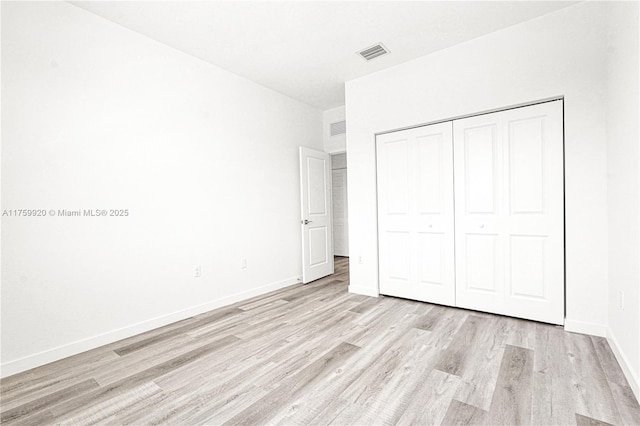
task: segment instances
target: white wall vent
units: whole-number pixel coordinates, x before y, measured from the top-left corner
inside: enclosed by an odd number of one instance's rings
[[[378,57],[389,53],[389,50],[384,47],[381,43],[375,45],[358,52],[364,59],[368,61]]]
[[[346,133],[346,122],[347,121],[344,120],[336,122],[330,124],[330,136],[333,137],[339,135],[341,135]]]

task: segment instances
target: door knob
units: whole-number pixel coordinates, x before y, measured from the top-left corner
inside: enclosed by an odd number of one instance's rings
[[[301,222],[306,225],[310,223],[312,223],[312,221],[306,219]]]
[[[484,224],[480,224],[479,226],[480,228],[484,228],[485,225]]]

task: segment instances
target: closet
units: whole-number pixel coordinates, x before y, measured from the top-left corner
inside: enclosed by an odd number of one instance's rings
[[[562,100],[558,100],[384,134],[376,136],[378,193],[379,285],[382,294],[559,324],[564,322],[564,209]]]
[[[348,257],[349,255],[348,232],[348,200],[347,166],[346,153],[331,154],[332,180],[332,202],[334,255]]]

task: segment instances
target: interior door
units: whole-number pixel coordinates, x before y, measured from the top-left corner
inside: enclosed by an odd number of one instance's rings
[[[331,166],[329,154],[304,147],[300,147],[301,212],[303,277],[303,283],[307,283],[334,273],[332,226],[331,187]]]
[[[456,261],[456,306],[563,325],[564,317],[564,231],[563,142],[562,100],[458,120],[454,121]]]
[[[447,122],[377,136],[378,204],[379,238],[379,287],[382,294],[448,305],[455,305],[454,256],[452,122]]]

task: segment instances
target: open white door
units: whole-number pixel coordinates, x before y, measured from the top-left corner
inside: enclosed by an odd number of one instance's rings
[[[303,283],[307,283],[331,274],[334,272],[331,194],[331,171],[330,156],[323,152],[303,147],[300,147],[301,212],[303,277]]]

